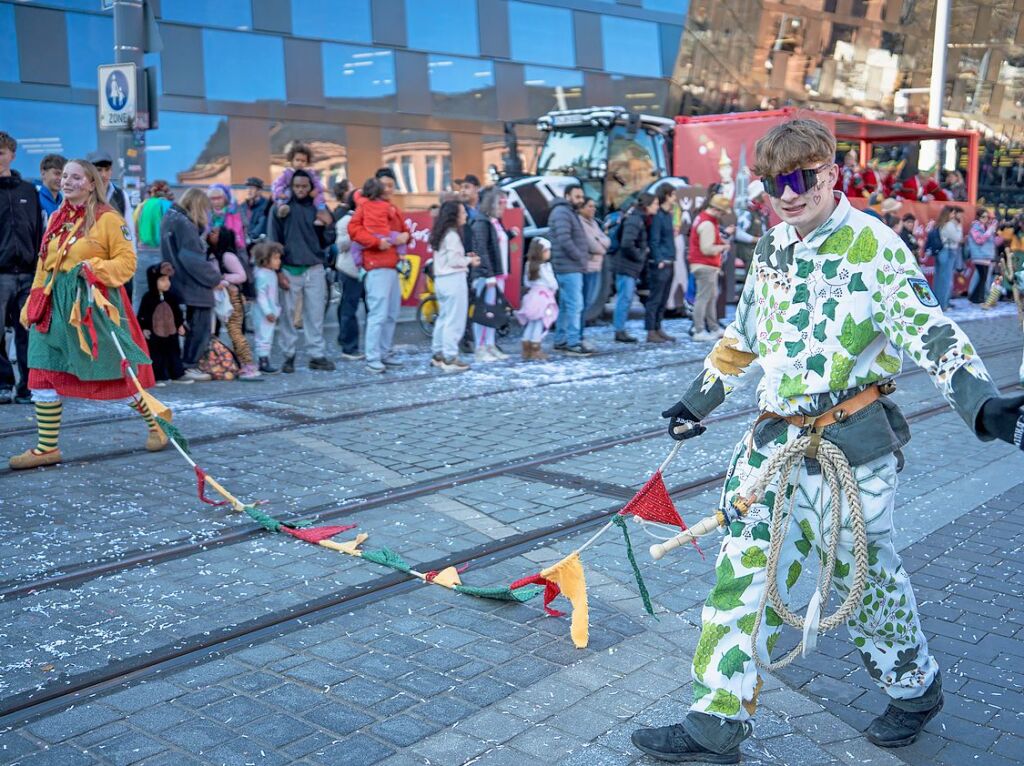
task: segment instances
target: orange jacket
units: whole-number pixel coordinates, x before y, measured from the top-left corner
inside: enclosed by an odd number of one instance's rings
[[[368,271],[383,268],[393,268],[397,266],[399,256],[395,246],[382,250],[379,245],[381,239],[386,239],[391,232],[410,232],[401,213],[397,207],[388,201],[359,199],[356,210],[348,225],[349,237],[363,248],[363,268]]]

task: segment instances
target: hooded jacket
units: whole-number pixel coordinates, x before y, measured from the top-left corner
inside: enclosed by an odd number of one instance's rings
[[[175,204],[166,213],[161,222],[161,239],[160,246],[162,259],[171,263],[175,270],[172,280],[172,288],[186,305],[201,308],[212,308],[215,303],[213,288],[220,284],[222,276],[217,261],[207,254],[207,247],[199,232],[198,228],[181,207]]]
[[[559,199],[553,203],[548,220],[552,245],[550,261],[555,273],[582,273],[586,271],[589,255],[589,247],[587,237],[578,214],[566,199]]]
[[[627,214],[622,224],[620,236],[620,245],[613,257],[613,265],[614,273],[626,275],[635,278],[639,278],[645,266],[648,255],[648,235],[643,213],[638,207],[634,206]]]
[[[0,273],[34,275],[43,232],[43,220],[37,191],[34,185],[23,180],[18,172],[12,170],[10,176],[0,178]]]
[[[289,203],[289,214],[283,219],[278,217],[276,205],[270,217],[270,232],[269,239],[284,245],[285,252],[282,263],[289,266],[308,267],[324,264],[322,250],[335,241],[336,234],[334,225],[316,226],[315,222],[317,213],[311,195],[302,199],[292,198]]]
[[[183,326],[184,319],[180,306],[182,300],[172,288],[164,293],[160,292],[156,284],[161,274],[161,264],[157,263],[148,267],[146,271],[148,290],[142,297],[139,306],[137,317],[141,329],[154,332],[154,317],[158,310],[162,311],[167,310],[162,305],[170,309],[175,330]],[[158,332],[153,333],[161,337],[169,337]],[[157,325],[163,324],[158,320]]]

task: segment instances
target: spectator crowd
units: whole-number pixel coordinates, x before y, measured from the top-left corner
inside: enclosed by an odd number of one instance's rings
[[[396,180],[392,169],[382,168],[355,190],[344,180],[333,187],[330,205],[310,148],[297,142],[288,149],[286,169],[268,185],[258,177],[247,178],[242,195],[224,184],[185,189],[177,199],[166,181],[153,181],[137,208],[111,178],[112,158],[100,150],[85,157],[104,181],[106,202],[121,215],[138,255],[137,277],[126,285],[148,345],[158,385],[225,379],[256,380],[269,373],[294,373],[300,353],[311,370],[334,371],[334,344],[324,337],[324,317],[336,296],[340,361],[363,363],[367,371],[379,374],[402,365],[393,347],[412,232],[394,199]],[[599,221],[597,202],[572,182],[550,206],[547,236],[531,239],[522,270],[524,297],[514,313],[505,297],[513,270],[513,243],[523,233],[506,225],[507,193],[468,174],[434,206],[428,268],[436,304],[430,364],[449,373],[508,357],[498,341],[512,321],[522,325],[521,354],[526,361],[545,360],[544,341],[553,330],[553,349],[581,357],[596,351],[585,337],[587,324],[612,291],[614,340],[627,345],[640,342],[625,325],[637,294],[644,295],[644,340],[652,345],[676,341],[662,327],[669,304],[691,314],[693,340],[712,343],[723,335],[720,320],[733,281],[750,265],[754,244],[770,222],[760,181],[750,183],[742,209],[714,189],[690,221],[671,183],[639,195],[630,207]],[[922,262],[932,261],[936,296],[944,309],[950,306],[957,274],[970,273],[969,300],[983,303],[996,282],[1009,292],[1024,264],[1024,218],[997,219],[981,207],[974,222],[963,222],[960,208],[948,205],[930,229],[899,209],[907,199],[959,200],[963,181],[951,173],[945,181],[898,175],[892,167],[861,168],[853,151],[844,158],[838,187],[850,196],[867,196],[874,212],[891,223]],[[60,207],[64,158],[53,153],[42,158],[38,188],[10,168],[18,147],[12,137],[0,132],[0,337],[13,327],[16,374],[5,342],[0,345],[0,401],[30,402],[26,370],[27,333],[17,318],[27,299],[46,222]]]

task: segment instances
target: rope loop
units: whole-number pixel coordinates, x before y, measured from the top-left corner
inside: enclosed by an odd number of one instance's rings
[[[868,551],[866,525],[859,486],[848,459],[841,449],[830,441],[814,438],[813,432],[801,435],[778,450],[769,460],[749,499],[763,499],[771,483],[778,481],[770,524],[770,539],[766,573],[766,587],[757,610],[751,635],[753,656],[758,667],[765,672],[773,672],[789,665],[804,651],[804,640],[782,658],[774,662],[769,658],[762,658],[758,646],[758,635],[766,608],[769,604],[786,625],[803,630],[806,621],[790,610],[779,591],[779,564],[782,548],[791,524],[796,500],[796,489],[807,451],[814,447],[830,497],[831,514],[828,541],[818,578],[817,589],[822,605],[828,602],[842,527],[842,499],[848,503],[853,540],[854,574],[852,585],[843,602],[833,614],[820,619],[816,631],[823,633],[837,628],[848,620],[861,601],[868,573]],[[788,510],[786,488],[791,486],[793,490]]]

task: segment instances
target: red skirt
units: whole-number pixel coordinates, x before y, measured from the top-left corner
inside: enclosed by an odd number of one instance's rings
[[[60,397],[96,400],[120,400],[132,397],[138,392],[132,380],[123,377],[109,380],[81,380],[72,373],[41,369],[30,369],[28,379],[29,389],[54,389]],[[133,310],[124,286],[118,288],[122,311],[132,339],[140,349],[148,355],[148,346]],[[134,370],[143,388],[151,388],[156,384],[151,364],[138,364]],[[101,287],[104,293],[108,295],[111,288]]]

